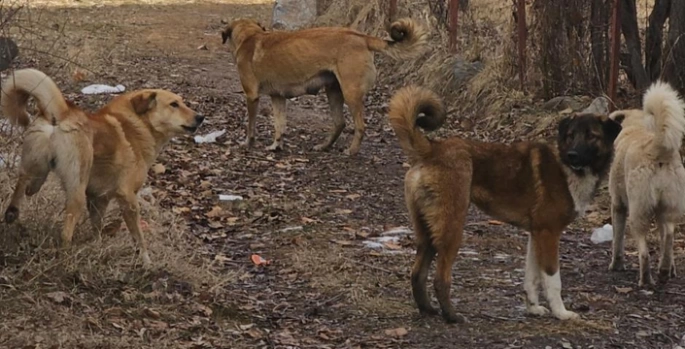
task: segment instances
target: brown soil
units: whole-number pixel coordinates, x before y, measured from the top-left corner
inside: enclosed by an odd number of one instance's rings
[[[590,215],[569,228],[562,240],[563,295],[568,307],[582,314],[583,320],[563,323],[551,317],[536,318],[525,315],[522,288],[526,234],[511,227],[493,224],[475,209],[470,213],[462,255],[453,268],[453,301],[470,322],[457,326],[446,325],[440,318],[421,318],[414,306],[408,285],[412,257],[411,237],[389,247],[398,253],[384,254],[362,247],[362,240],[393,227],[409,225],[402,190],[405,159],[386,121],[385,108],[394,87],[379,86],[367,96],[367,135],[359,156],[350,158],[341,154],[351,141],[350,126],[331,152],[321,154],[310,149],[324,138],[330,123],[324,96],[301,98],[289,103],[289,131],[284,152],[273,153],[263,150],[270,143],[272,130],[267,99],[263,99],[256,147],[248,152],[237,145],[244,137],[245,104],[231,56],[220,40],[221,19],[249,16],[268,22],[272,5],[263,1],[106,1],[65,1],[33,0],[32,33],[21,29],[24,51],[16,67],[38,67],[53,76],[68,97],[91,110],[108,101],[108,96],[82,96],[79,89],[91,83],[123,84],[130,90],[145,87],[167,88],[184,95],[208,120],[198,133],[227,130],[216,144],[195,144],[190,136],[175,139],[158,159],[161,166],[150,172],[146,220],[157,266],[147,273],[134,265],[128,233],[99,242],[88,239],[88,224],[81,229],[80,247],[64,260],[53,254],[60,223],[60,195],[55,183],[23,213],[21,226],[3,226],[0,230],[0,347],[13,348],[562,348],[670,348],[685,344],[685,283],[682,276],[656,289],[642,290],[637,287],[635,248],[628,241],[630,272],[608,273],[609,244],[594,245],[590,240],[591,229],[611,220],[605,190]],[[2,200],[7,200],[16,170],[2,172]],[[441,134],[483,137],[483,125],[477,124],[473,133],[450,127]],[[685,265],[685,243],[680,232],[676,241],[676,265]],[[220,194],[243,195],[243,203],[231,206],[217,200]],[[255,266],[249,258],[255,253],[272,262],[267,266]],[[653,240],[653,262],[658,251]]]

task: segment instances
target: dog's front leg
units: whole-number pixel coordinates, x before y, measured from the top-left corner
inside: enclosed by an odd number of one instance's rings
[[[149,268],[151,264],[151,260],[148,253],[147,244],[144,238],[143,238],[140,226],[140,210],[136,195],[132,193],[127,193],[119,197],[120,205],[125,223],[134,240],[135,243],[139,249],[143,261],[143,265],[145,268]]]
[[[526,307],[529,314],[540,316],[548,313],[550,311],[543,306],[539,305],[539,294],[540,270],[533,246],[533,240],[531,235],[528,240],[524,281],[524,289],[526,293]]]
[[[247,94],[247,104],[248,116],[246,132],[246,138],[244,142],[242,146],[249,147],[254,143],[255,135],[255,128],[256,116],[259,103],[259,95]]]
[[[271,96],[272,103],[274,128],[274,133],[273,144],[265,148],[270,151],[274,151],[278,149],[282,149],[282,137],[285,132],[286,124],[286,98],[279,96]]]
[[[561,295],[562,286],[560,277],[559,256],[559,244],[562,231],[554,232],[547,230],[542,230],[532,234],[533,246],[540,271],[541,271],[542,281],[548,303],[551,311],[554,316],[561,320],[566,320],[579,318],[579,315],[571,311],[566,310]]]

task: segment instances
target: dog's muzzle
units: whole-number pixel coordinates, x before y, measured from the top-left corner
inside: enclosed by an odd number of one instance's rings
[[[201,115],[196,115],[195,118],[195,122],[193,126],[182,126],[184,130],[185,130],[191,133],[194,133],[202,123],[204,121],[205,117]]]

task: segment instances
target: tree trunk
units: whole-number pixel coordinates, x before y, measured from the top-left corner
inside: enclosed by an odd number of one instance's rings
[[[685,0],[676,0],[671,3],[669,25],[669,31],[666,44],[664,71],[663,76],[665,80],[669,82],[681,92],[681,94],[685,93],[685,58]]]
[[[590,30],[591,42],[591,48],[593,63],[597,78],[594,85],[598,90],[602,90],[606,89],[605,83],[608,81],[608,67],[606,51],[608,46],[607,23],[609,22],[608,13],[606,6],[606,2],[603,0],[593,0],[591,7],[591,26]]]
[[[622,0],[621,9],[621,27],[628,51],[629,57],[626,68],[629,77],[632,77],[631,82],[636,89],[642,90],[648,87],[650,82],[646,72],[642,63],[642,54],[637,21],[636,0]]]
[[[656,0],[653,9],[649,16],[649,24],[646,35],[645,50],[645,66],[648,76],[652,82],[659,78],[661,71],[661,64],[663,36],[663,29],[665,22],[668,17],[671,5],[671,0]]]

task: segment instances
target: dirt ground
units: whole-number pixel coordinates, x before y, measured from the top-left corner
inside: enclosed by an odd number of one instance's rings
[[[67,96],[90,110],[108,101],[108,96],[82,96],[78,90],[91,83],[123,84],[130,90],[145,87],[167,88],[181,94],[208,119],[198,133],[226,130],[216,143],[195,144],[191,136],[176,138],[162,154],[149,178],[150,198],[161,212],[144,215],[152,224],[150,239],[166,239],[166,235],[178,235],[166,249],[184,251],[179,259],[144,272],[130,265],[115,271],[113,259],[130,257],[130,239],[124,231],[116,241],[127,247],[120,254],[89,259],[90,274],[77,268],[61,273],[59,263],[27,276],[25,264],[46,257],[40,248],[54,245],[55,224],[29,226],[42,242],[11,249],[6,241],[0,247],[0,348],[639,348],[674,348],[685,343],[685,282],[682,276],[660,288],[638,289],[636,252],[630,240],[627,247],[630,270],[623,273],[608,273],[610,243],[592,244],[591,229],[611,221],[605,189],[590,214],[567,229],[562,245],[563,294],[567,307],[581,314],[582,320],[563,323],[549,316],[540,318],[525,315],[522,287],[526,233],[491,221],[474,209],[470,214],[460,259],[455,263],[452,300],[469,322],[461,326],[446,325],[440,318],[420,318],[411,298],[409,280],[413,249],[410,234],[378,251],[364,246],[365,240],[409,224],[402,192],[405,159],[386,120],[386,105],[394,86],[378,86],[367,96],[367,134],[358,157],[350,158],[341,154],[351,140],[351,123],[332,151],[323,154],[310,149],[324,138],[330,124],[324,96],[308,97],[289,102],[286,150],[275,153],[265,151],[272,133],[268,99],[263,99],[257,123],[257,145],[248,151],[237,146],[244,138],[245,105],[233,61],[220,39],[221,20],[249,15],[269,23],[271,3],[247,0],[114,2],[32,0],[34,33],[26,36],[18,67],[37,67],[53,75]],[[685,243],[679,228],[676,243],[676,264],[685,269]],[[218,200],[221,194],[240,195],[245,200],[233,205]],[[479,124],[473,133],[452,126],[446,133],[477,137]],[[20,240],[23,233],[5,225],[0,233]],[[271,262],[266,266],[256,266],[249,258],[255,253]],[[95,242],[83,241],[92,253],[103,247]],[[653,268],[659,250],[652,240]],[[32,202],[49,208],[54,202]],[[45,54],[59,51],[59,58]]]

